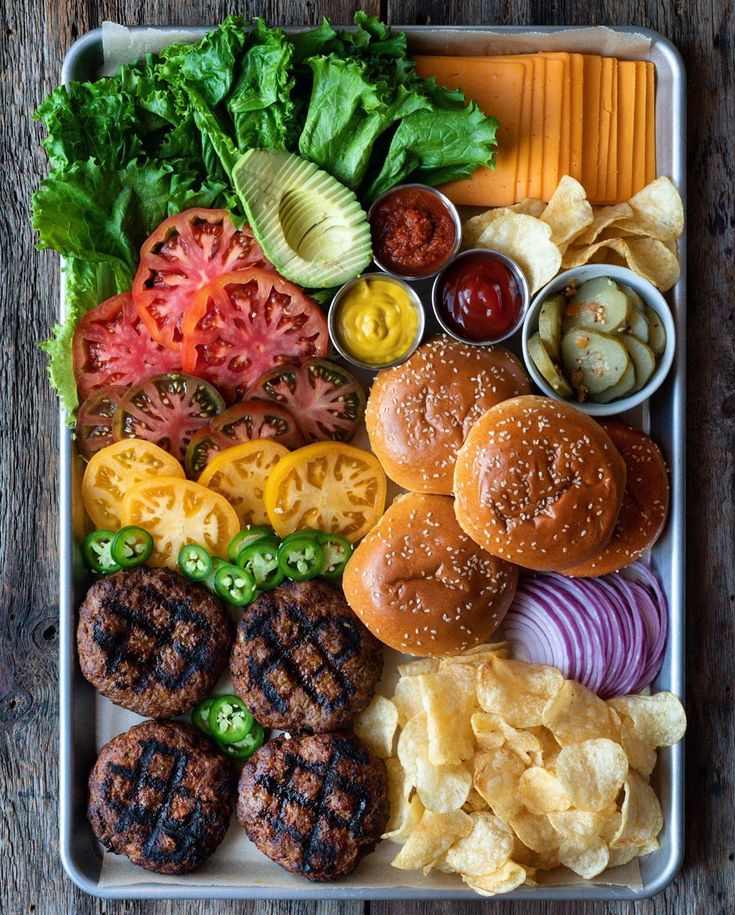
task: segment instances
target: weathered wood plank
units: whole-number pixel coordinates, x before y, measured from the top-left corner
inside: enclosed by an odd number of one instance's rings
[[[0,820],[0,910],[5,913],[35,912],[44,915],[100,913],[256,913],[260,915],[359,915],[361,904],[261,903],[103,903],[78,892],[62,872],[57,850],[56,545],[56,404],[45,382],[44,359],[34,345],[47,334],[58,304],[58,265],[52,253],[34,253],[27,201],[44,168],[37,126],[29,122],[29,114],[56,82],[64,52],[74,39],[107,18],[130,24],[202,24],[217,21],[233,8],[222,0],[170,2],[52,0],[13,0],[0,6],[0,159],[4,167],[0,198],[2,300],[0,306],[0,379],[7,405],[0,415],[0,554],[2,609],[0,616],[0,783],[3,787],[4,815]],[[394,22],[508,24],[597,23],[650,25],[668,35],[683,51],[689,74],[689,265],[690,277],[688,465],[689,469],[688,704],[689,715],[687,860],[683,873],[661,897],[638,906],[534,906],[545,915],[579,915],[601,911],[728,914],[735,910],[735,847],[733,835],[735,732],[733,718],[735,575],[733,568],[735,453],[735,310],[731,290],[735,245],[734,68],[735,26],[729,0],[626,0],[580,4],[567,0],[550,4],[540,0],[444,3],[408,1],[382,5]],[[378,9],[378,4],[267,2],[238,5],[241,11],[285,23],[316,23],[324,13],[346,23],[358,7]],[[370,912],[433,915],[447,906],[371,904]],[[457,912],[479,912],[479,904],[452,907]],[[528,907],[503,906],[518,915]]]

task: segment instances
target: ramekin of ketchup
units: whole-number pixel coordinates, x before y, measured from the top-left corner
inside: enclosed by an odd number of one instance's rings
[[[498,252],[478,248],[465,251],[455,257],[435,278],[432,293],[433,307],[437,320],[445,331],[460,341],[479,345],[497,343],[510,337],[522,324],[530,299],[527,282],[521,269],[513,260]]]

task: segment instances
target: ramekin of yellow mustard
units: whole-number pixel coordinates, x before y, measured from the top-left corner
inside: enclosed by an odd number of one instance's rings
[[[425,317],[422,304],[414,290],[405,282],[381,273],[362,275],[344,285],[333,298],[328,317],[329,332],[333,343],[343,357],[357,366],[373,369],[386,368],[404,361],[417,347],[423,334]]]

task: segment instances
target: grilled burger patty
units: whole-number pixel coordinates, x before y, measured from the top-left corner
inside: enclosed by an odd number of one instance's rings
[[[230,660],[230,667],[234,689],[264,726],[294,732],[322,732],[345,728],[357,713],[368,705],[382,672],[382,646],[357,618],[338,589],[324,581],[312,580],[303,582],[287,581],[275,590],[262,593],[245,612],[239,624]]]
[[[237,818],[259,850],[289,871],[317,882],[326,882],[351,873],[362,858],[376,847],[388,821],[389,807],[385,763],[354,735],[339,732],[293,738],[277,737],[262,747],[242,769],[238,791]]]
[[[169,570],[142,567],[121,571],[93,584],[80,608],[77,641],[82,673],[101,693],[115,703],[142,716],[171,717],[185,713],[210,693],[226,664],[233,636],[232,624],[221,603],[204,588]]]
[[[90,775],[88,817],[97,839],[110,850],[126,856],[134,863],[157,873],[176,874],[191,871],[209,857],[223,839],[228,828],[234,801],[234,776],[229,762],[215,750],[210,742],[189,725],[161,720],[147,720],[109,741],[102,749]]]

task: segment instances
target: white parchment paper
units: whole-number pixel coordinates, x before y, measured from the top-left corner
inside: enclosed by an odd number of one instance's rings
[[[295,898],[306,882],[288,873],[257,850],[234,818],[224,840],[213,856],[194,873],[182,876],[167,876],[154,874],[132,864],[122,856],[105,852],[99,882],[100,889],[147,883],[166,885],[256,887],[293,891]],[[550,33],[533,31],[513,34],[449,28],[439,34],[409,32],[409,44],[413,52],[451,55],[516,53],[562,50],[639,59],[646,58],[650,48],[650,40],[642,34],[616,32],[603,27],[591,27]],[[435,891],[438,898],[445,892],[464,888],[460,877],[433,871],[426,879],[420,872],[408,872],[391,868],[390,863],[400,846],[384,841],[374,853],[366,858],[352,875],[339,881],[339,886],[365,890],[403,887],[408,890]],[[171,43],[196,41],[205,30],[153,29],[132,30],[112,22],[104,22],[102,28],[104,55],[103,75],[113,75],[120,65],[159,51]],[[99,747],[116,735],[127,730],[142,719],[98,696],[96,708],[96,731]],[[641,888],[639,862],[634,861],[627,865],[607,871],[590,883]],[[563,867],[550,872],[537,874],[538,882],[547,885],[577,885],[587,883]],[[402,656],[386,650],[385,674],[379,691],[389,696],[397,676],[396,666]],[[216,692],[232,691],[229,675],[223,675]],[[330,883],[322,886],[324,898],[329,898]]]

